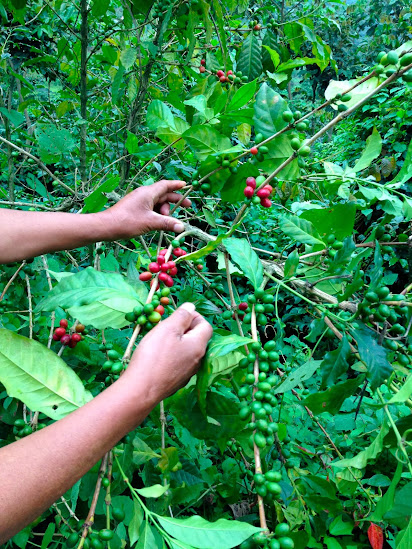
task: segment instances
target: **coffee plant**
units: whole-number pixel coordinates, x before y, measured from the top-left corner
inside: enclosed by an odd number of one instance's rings
[[[1,5],[0,204],[5,208],[85,214],[102,211],[135,188],[163,179],[180,179],[187,182],[172,212],[186,224],[182,234],[151,233],[143,237],[87,246],[2,266],[0,296],[0,446],[7,445],[58,420],[95,397],[121,376],[141,338],[185,301],[193,302],[215,329],[199,372],[186,387],[156,407],[139,428],[127,435],[45,513],[3,545],[7,548],[106,548],[294,549],[412,548],[412,282],[412,131],[412,13],[408,2],[352,2],[192,0],[78,0],[3,0]],[[184,196],[192,199],[191,209],[179,209]],[[154,362],[163,349],[152,349]]]

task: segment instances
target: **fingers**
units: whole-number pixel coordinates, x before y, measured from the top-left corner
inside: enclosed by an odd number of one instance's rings
[[[193,319],[189,331],[185,334],[184,339],[189,345],[197,345],[206,348],[207,344],[212,336],[213,332],[213,328],[206,319],[197,313]]]
[[[178,233],[184,232],[184,224],[180,221],[172,217],[168,217],[167,215],[162,215],[151,211],[150,217],[148,214],[148,221],[147,223],[151,230],[155,230],[172,231]]]
[[[165,321],[162,324],[170,323],[177,334],[182,337],[185,333],[191,327],[194,317],[198,313],[195,313],[195,306],[191,303],[184,303]]]
[[[169,203],[164,203],[160,206],[159,210],[160,214],[166,216],[168,216],[170,212],[170,207]]]
[[[178,190],[184,186],[185,186],[185,182],[180,180],[162,180],[147,187],[146,188],[151,190],[152,194],[154,200],[157,201],[163,196],[174,191]]]
[[[159,210],[162,215],[169,215],[170,211],[170,203],[178,203],[182,199],[182,195],[175,193],[168,193],[167,195],[163,196],[159,199],[160,206]],[[187,197],[182,201],[181,206],[187,208],[191,206],[191,202]]]

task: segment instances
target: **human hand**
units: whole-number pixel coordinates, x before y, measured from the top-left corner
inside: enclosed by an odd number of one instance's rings
[[[167,319],[161,322],[143,338],[133,355],[128,367],[121,379],[127,382],[128,386],[137,385],[144,388],[145,397],[155,404],[172,394],[185,385],[188,381],[197,371],[213,331],[211,326],[200,314],[195,311],[195,306],[191,303],[185,303],[180,307]]]
[[[112,207],[99,214],[104,216],[104,222],[109,228],[112,240],[120,238],[130,238],[154,230],[170,231],[180,233],[185,229],[183,223],[175,218],[169,216],[170,210],[170,203],[177,203],[183,196],[173,191],[182,189],[186,182],[174,180],[162,180],[151,185],[140,187],[128,194]],[[192,203],[186,198],[182,203],[182,207],[189,207]]]

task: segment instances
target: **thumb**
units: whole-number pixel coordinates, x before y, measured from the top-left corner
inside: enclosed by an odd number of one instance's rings
[[[183,336],[186,332],[191,326],[193,319],[195,311],[195,305],[192,303],[183,303],[166,321],[171,323],[173,327],[179,335]]]
[[[180,233],[184,231],[184,224],[180,221],[170,216],[166,216],[152,212],[149,223],[151,229],[154,230],[172,231],[173,232]]]

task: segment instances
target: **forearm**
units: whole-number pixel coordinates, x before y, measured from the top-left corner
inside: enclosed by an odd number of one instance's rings
[[[86,473],[111,448],[125,435],[142,422],[157,402],[148,395],[143,380],[137,393],[130,390],[130,384],[123,375],[117,382],[88,404],[52,425],[0,450],[0,543],[4,542],[36,518]]]
[[[77,214],[58,212],[30,212],[2,209],[0,211],[0,232],[2,236],[0,240],[0,263],[6,263],[16,261],[59,250],[71,249],[99,241],[110,240],[112,236],[112,229],[109,216],[103,212],[96,214]]]

